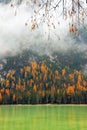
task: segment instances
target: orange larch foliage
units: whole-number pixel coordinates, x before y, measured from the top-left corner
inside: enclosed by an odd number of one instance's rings
[[[37,75],[36,77],[36,81],[40,80],[39,79]]]
[[[62,68],[62,76],[64,76],[66,71],[65,67],[63,70]]]
[[[34,85],[33,88],[33,89],[36,93],[37,89],[37,85]]]
[[[31,73],[34,78],[35,78],[37,74],[36,70],[32,70]]]
[[[68,85],[68,87],[66,91],[67,95],[71,95],[75,93],[74,91],[74,87],[70,85]]]
[[[2,94],[0,92],[0,101],[2,101]]]
[[[47,75],[45,73],[44,77],[44,81],[48,80],[47,79]]]
[[[30,79],[29,84],[30,88],[32,86],[34,82],[33,79]]]
[[[83,87],[78,81],[77,85],[77,89],[82,91],[83,89]]]
[[[87,92],[87,80],[85,76],[83,75],[81,71],[75,70],[71,71],[70,68],[66,67],[61,70],[62,69],[57,70],[57,68],[51,69],[48,65],[46,61],[43,61],[39,63],[32,61],[34,62],[29,63],[29,66],[25,66],[22,68],[20,69],[19,67],[19,73],[16,78],[15,73],[15,71],[14,70],[10,70],[6,76],[5,79],[0,79],[0,87],[1,85],[0,92],[0,102],[1,100],[4,104],[4,100],[8,102],[8,100],[7,96],[11,95],[12,97],[11,101],[17,101],[18,104],[19,102],[23,100],[23,104],[25,101],[26,100],[22,98],[27,97],[27,100],[28,98],[30,103],[32,101],[32,97],[39,98],[43,98],[43,100],[39,102],[43,102],[44,99],[51,101],[51,99],[54,99],[56,102],[54,94],[55,95],[58,95],[56,96],[61,97],[60,100],[65,97],[65,96],[68,97],[74,98],[73,97],[72,95],[76,96],[76,94],[79,95],[79,99],[81,95],[82,96],[84,97],[86,96],[85,92]],[[31,93],[33,92],[37,93],[34,95]],[[19,75],[20,73],[21,75],[21,76]],[[51,66],[52,68],[52,63]],[[6,97],[4,96],[7,95]],[[23,96],[22,94],[23,92]],[[12,95],[13,93],[13,97]],[[38,93],[38,97],[37,95]],[[3,97],[3,101],[2,99]],[[68,70],[70,71],[67,71]],[[81,93],[82,92],[84,93]],[[64,97],[63,96],[64,94]],[[17,97],[17,100],[16,99]]]
[[[87,83],[84,79],[83,82],[83,86],[85,86],[86,88],[87,84]]]
[[[20,85],[18,84],[16,84],[16,90],[19,90],[20,89]]]
[[[61,93],[60,92],[60,89],[57,89],[57,94]]]
[[[81,82],[82,80],[82,75],[80,73],[78,76],[78,81]]]
[[[83,87],[83,91],[85,91],[86,93],[87,89],[86,87],[85,87]]]
[[[76,34],[77,34],[77,29],[75,25],[73,24],[69,26],[69,32]]]
[[[2,94],[5,92],[5,88],[1,88],[1,90],[0,90]]]
[[[72,79],[74,79],[74,74],[69,74],[69,78]]]
[[[47,73],[48,70],[46,65],[44,64],[46,63],[42,63],[41,66],[41,70],[43,73]]]
[[[26,66],[25,69],[25,71],[30,72],[31,69],[30,66]]]
[[[21,80],[19,76],[18,83],[19,87],[21,84]]]
[[[9,85],[9,81],[10,80],[6,79],[6,87],[10,86]]]
[[[34,71],[38,66],[36,61],[32,61],[34,62],[31,62],[31,66]]]

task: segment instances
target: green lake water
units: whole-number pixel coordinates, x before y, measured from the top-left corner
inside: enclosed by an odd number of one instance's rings
[[[28,106],[28,105],[23,106],[19,105],[21,106],[0,106],[0,130],[87,130],[87,106],[73,105],[68,105],[70,106],[64,105],[32,105]]]

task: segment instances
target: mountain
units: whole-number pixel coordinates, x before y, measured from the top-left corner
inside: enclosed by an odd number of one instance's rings
[[[46,103],[87,103],[87,80],[86,76],[82,73],[82,70],[85,64],[87,64],[87,60],[85,57],[84,59],[84,54],[73,52],[71,51],[67,53],[62,53],[56,52],[51,55],[47,56],[48,55],[40,55],[37,53],[33,52],[29,50],[25,50],[22,52],[14,56],[8,56],[5,58],[0,60],[0,103],[7,104],[12,104],[17,103],[15,104],[22,103],[22,104],[29,103],[29,104]]]
[[[69,66],[71,69],[72,70],[76,69],[77,70],[82,70],[83,68],[87,63],[87,58],[83,52],[82,53],[80,52],[74,52],[73,50],[67,53],[68,52],[54,52],[53,54],[45,55],[46,54],[42,55],[41,55],[36,52],[34,52],[30,50],[24,50],[24,51],[14,56],[8,56],[4,58],[0,59],[0,69],[1,77],[5,76],[3,75],[3,71],[5,75],[9,70],[14,69],[18,70],[19,69],[24,66],[26,66],[30,63],[29,62],[35,61],[39,63],[40,63],[44,60],[45,60],[47,64],[51,64],[55,65],[56,68],[60,68],[61,69],[65,67],[65,66]]]

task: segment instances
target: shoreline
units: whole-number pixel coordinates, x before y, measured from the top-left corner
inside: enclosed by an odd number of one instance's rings
[[[87,106],[87,104],[0,104],[0,106]]]

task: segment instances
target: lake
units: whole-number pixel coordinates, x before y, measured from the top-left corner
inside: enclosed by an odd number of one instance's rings
[[[87,106],[83,105],[16,105],[12,106],[0,106],[0,130],[87,130]]]

